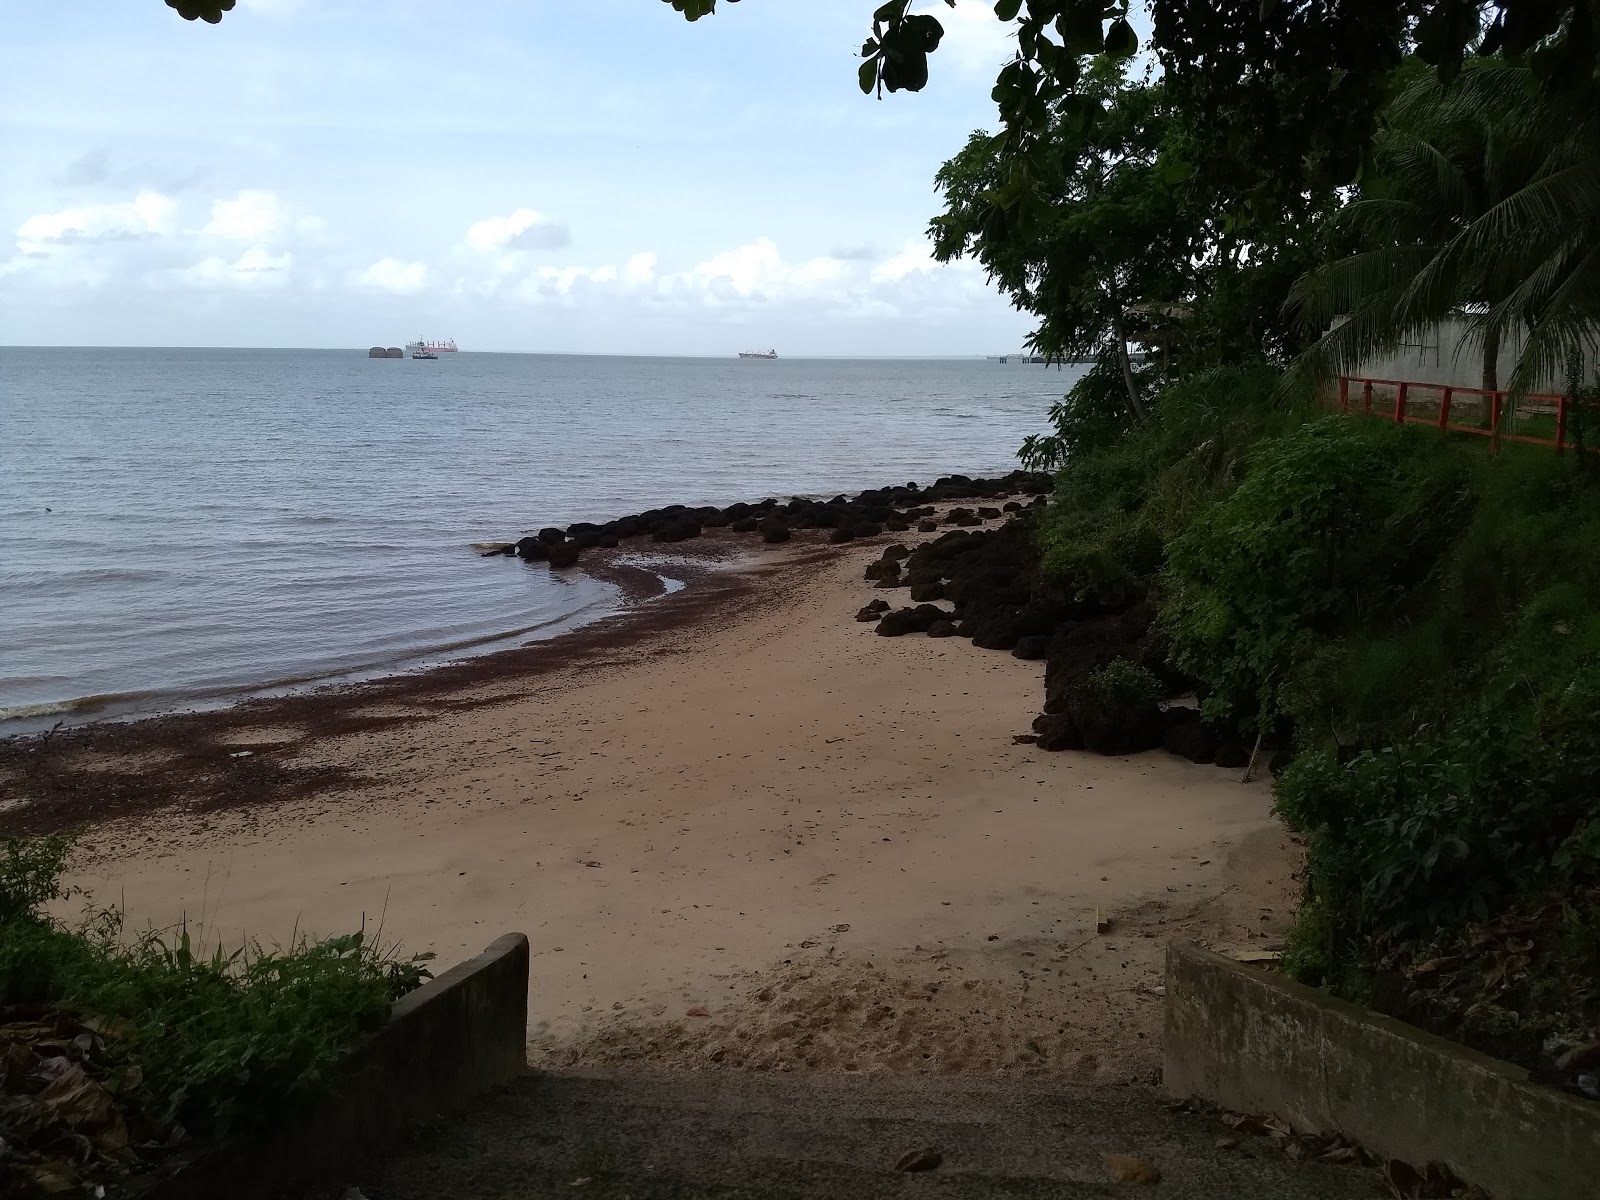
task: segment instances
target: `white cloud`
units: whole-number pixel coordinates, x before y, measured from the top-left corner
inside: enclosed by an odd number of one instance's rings
[[[242,242],[259,242],[277,233],[286,223],[286,212],[274,192],[254,189],[241,190],[232,200],[217,200],[212,205],[210,221],[202,232],[208,235]]]
[[[387,257],[376,262],[356,275],[355,280],[358,286],[404,295],[416,293],[426,286],[429,274],[427,266],[419,262],[403,261]]]
[[[30,217],[17,229],[17,249],[25,255],[44,254],[58,247],[87,242],[128,240],[162,235],[172,231],[176,205],[170,198],[152,191],[139,192],[130,202],[80,206]]]
[[[931,245],[924,241],[912,241],[907,243],[900,253],[873,267],[871,273],[874,281],[898,281],[914,273],[934,271],[939,266],[933,258]]]
[[[957,0],[955,7],[950,8],[941,3],[929,10],[939,19],[946,32],[935,57],[935,69],[951,64],[967,75],[992,77],[1002,65],[1016,54],[1015,25],[996,18],[992,5],[984,0]]]
[[[288,284],[294,256],[286,250],[275,255],[263,246],[254,246],[245,250],[237,259],[230,261],[219,255],[209,256],[186,268],[167,274],[181,286],[202,290],[229,288],[263,289],[280,288]]]
[[[570,245],[572,239],[567,225],[527,208],[519,208],[508,216],[486,218],[471,225],[466,232],[466,241],[473,249],[483,252],[530,249],[559,249]]]
[[[946,311],[986,299],[990,294],[979,269],[967,262],[945,265],[934,262],[928,242],[910,241],[899,253],[875,262],[833,254],[789,262],[771,238],[760,239],[710,256],[682,270],[661,272],[658,254],[636,253],[619,266],[543,266],[509,274],[497,263],[485,274],[460,278],[455,291],[530,303],[579,307],[590,303],[611,313],[630,303],[653,310],[711,310],[733,319],[787,305],[810,312],[868,316],[903,315],[924,306]]]

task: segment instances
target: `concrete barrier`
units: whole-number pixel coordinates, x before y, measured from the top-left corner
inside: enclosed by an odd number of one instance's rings
[[[451,969],[395,1003],[388,1022],[362,1039],[346,1058],[329,1093],[274,1136],[224,1144],[194,1160],[146,1194],[148,1200],[260,1200],[324,1182],[334,1182],[367,1157],[394,1143],[411,1124],[459,1111],[484,1092],[525,1073],[529,958],[528,939],[520,933],[498,938],[485,952]]]
[[[1504,1200],[1571,1200],[1600,1190],[1600,1105],[1528,1081],[1527,1071],[1271,974],[1254,970],[1190,944],[1174,943],[1167,949],[1164,1086],[1176,1097],[1198,1096],[1234,1111],[1275,1114],[1301,1132],[1337,1131],[1376,1154],[1413,1163],[1444,1162],[1461,1178]]]

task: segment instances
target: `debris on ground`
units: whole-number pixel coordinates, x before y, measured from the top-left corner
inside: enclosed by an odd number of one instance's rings
[[[35,1005],[0,1006],[0,1195],[10,1200],[31,1200],[39,1196],[102,1196],[106,1184],[151,1170],[150,1159],[159,1160],[188,1139],[177,1122],[154,1117],[138,1066],[122,1066],[113,1048],[132,1031],[127,1023],[90,1014],[71,1014]]]

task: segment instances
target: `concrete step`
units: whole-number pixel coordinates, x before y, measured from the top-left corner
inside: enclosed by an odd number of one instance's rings
[[[1238,1149],[1216,1147],[1228,1131],[1204,1116],[1166,1111],[1164,1098],[1146,1091],[1047,1088],[1013,1081],[709,1074],[677,1075],[560,1073],[529,1075],[460,1119],[423,1132],[416,1142],[359,1181],[369,1200],[513,1200],[553,1196],[639,1200],[861,1200],[870,1196],[965,1200],[978,1197],[1071,1198],[1127,1195],[1166,1198],[1312,1200],[1374,1197],[1377,1185],[1371,1172],[1293,1160],[1266,1141],[1243,1139]],[[1135,1156],[1162,1171],[1161,1183],[1134,1188],[1111,1180],[1103,1156],[1109,1153]],[[938,1169],[920,1173],[897,1172],[892,1167],[908,1150],[936,1146],[944,1159]]]

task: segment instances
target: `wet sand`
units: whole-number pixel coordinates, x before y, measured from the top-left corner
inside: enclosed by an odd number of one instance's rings
[[[62,737],[53,745],[0,755],[0,825],[37,830],[93,818],[76,854],[74,882],[126,907],[134,924],[187,922],[209,944],[369,929],[452,964],[507,930],[525,930],[533,945],[530,1046],[535,1063],[628,1062],[730,1069],[1065,1072],[1102,1078],[1149,1079],[1159,1067],[1161,953],[1168,936],[1191,936],[1223,948],[1259,946],[1280,934],[1296,893],[1297,848],[1271,813],[1268,785],[1156,752],[1117,760],[1017,744],[1042,702],[1042,667],[956,639],[882,638],[852,614],[876,595],[860,574],[892,536],[835,548],[804,540],[773,548],[720,534],[686,552],[691,587],[566,639],[370,685]],[[120,801],[84,813],[99,778]]]

